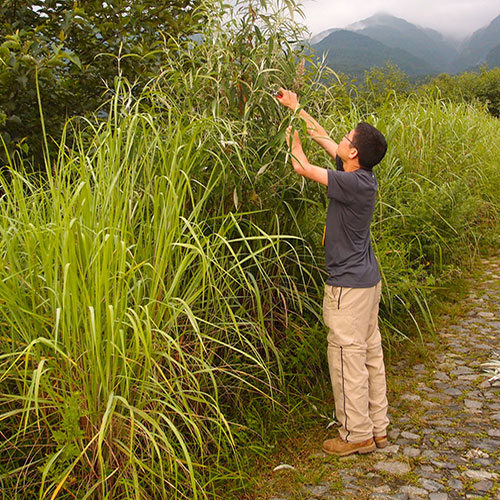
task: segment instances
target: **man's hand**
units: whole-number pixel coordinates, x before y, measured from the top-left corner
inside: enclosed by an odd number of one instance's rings
[[[286,142],[289,149],[291,153],[291,161],[295,171],[300,175],[306,176],[306,166],[308,165],[308,161],[306,156],[303,150],[299,134],[297,130],[293,130],[293,137],[292,134],[292,127],[288,127],[286,133]]]
[[[294,169],[298,174],[315,181],[326,186],[328,185],[328,174],[326,169],[310,164],[303,150],[299,134],[297,130],[294,131],[292,136],[292,128],[288,126],[286,134],[286,141],[288,146],[291,150],[291,161]]]
[[[276,98],[281,104],[295,112],[300,106],[298,99],[297,94],[291,91],[282,88],[278,89],[282,96],[277,96]]]
[[[299,134],[297,130],[294,130],[292,138],[292,127],[288,127],[286,133],[286,142],[289,148],[291,147],[291,151],[292,155],[296,156],[302,154],[304,154]]]
[[[301,107],[296,93],[280,87],[279,91],[282,95],[276,97],[277,101],[289,108],[294,112],[298,111],[298,115],[305,121],[307,134],[316,142],[334,159],[336,159],[337,143],[331,139],[324,128],[308,113]]]

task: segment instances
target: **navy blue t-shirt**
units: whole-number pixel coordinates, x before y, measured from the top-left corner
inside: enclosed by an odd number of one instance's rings
[[[376,203],[377,181],[373,172],[365,169],[359,169],[353,172],[338,171],[328,170],[328,178],[327,195],[329,199],[326,228],[325,243],[325,256],[326,268],[329,275],[326,283],[335,286],[358,288],[369,288],[376,285],[381,278],[377,262],[370,241],[370,227]]]

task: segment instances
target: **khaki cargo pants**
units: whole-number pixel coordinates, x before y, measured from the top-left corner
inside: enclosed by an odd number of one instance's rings
[[[381,282],[371,288],[349,288],[326,285],[323,306],[324,322],[329,329],[328,340],[328,361],[335,402],[336,417],[341,426],[339,433],[341,438],[352,443],[361,442],[373,436],[385,436],[388,423],[387,412],[386,382],[381,339],[378,323],[378,313],[381,290]]]

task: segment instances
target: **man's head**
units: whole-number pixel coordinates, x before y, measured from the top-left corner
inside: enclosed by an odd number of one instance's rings
[[[387,143],[385,138],[381,132],[371,125],[365,122],[361,122],[355,128],[352,135],[352,146],[358,150],[358,160],[361,168],[371,169],[383,159],[387,150]]]
[[[387,150],[387,143],[385,138],[381,132],[374,127],[365,122],[361,122],[342,139],[337,150],[337,155],[344,163],[349,162],[356,168],[362,168],[370,170],[382,160]],[[348,167],[349,171],[352,168]]]

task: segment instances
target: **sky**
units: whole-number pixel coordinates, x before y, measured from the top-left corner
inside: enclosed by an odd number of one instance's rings
[[[470,35],[478,29],[488,24],[500,14],[500,0],[302,0],[302,9],[305,15],[304,23],[308,26],[313,35],[330,28],[343,28],[352,23],[369,17],[378,12],[384,12],[404,19],[409,22],[425,27],[432,28],[447,36],[457,39],[462,39]]]

